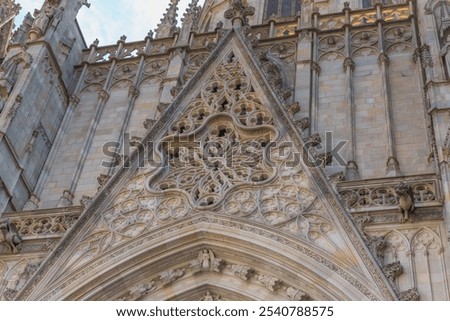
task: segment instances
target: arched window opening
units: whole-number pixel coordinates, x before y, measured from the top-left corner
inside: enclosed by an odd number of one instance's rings
[[[292,17],[297,15],[301,10],[301,4],[299,0],[267,0],[265,10],[265,18],[268,19],[272,17]]]

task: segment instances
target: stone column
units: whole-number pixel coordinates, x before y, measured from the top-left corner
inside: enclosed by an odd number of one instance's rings
[[[346,57],[344,61],[343,67],[346,74],[347,87],[346,88],[346,99],[348,107],[348,130],[349,132],[348,137],[350,149],[347,165],[346,174],[346,180],[353,180],[360,179],[360,177],[356,160],[356,134],[355,117],[356,109],[354,95],[354,74],[355,64],[352,58],[351,41],[350,26],[351,28],[350,17],[350,12],[351,10],[347,2],[344,8],[345,18],[345,53]]]
[[[377,26],[378,30],[380,56],[379,54],[378,60],[381,70],[383,87],[382,88],[385,106],[385,113],[386,129],[388,149],[388,157],[387,162],[386,177],[390,177],[401,176],[400,167],[396,156],[395,139],[393,127],[392,106],[391,94],[389,80],[389,58],[384,51],[385,46],[384,41],[384,32],[382,22],[383,17],[382,14],[382,6],[381,2],[376,4],[378,22]]]
[[[319,78],[321,70],[318,61],[318,45],[319,45],[317,29],[319,24],[320,13],[316,9],[313,13],[313,22],[312,43],[312,56],[311,67],[312,71],[311,88],[310,118],[311,124],[311,134],[317,133],[318,128],[318,120],[319,98]]]

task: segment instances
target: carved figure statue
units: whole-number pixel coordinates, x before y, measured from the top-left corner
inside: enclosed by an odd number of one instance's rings
[[[402,221],[403,222],[408,221],[410,218],[411,214],[415,209],[414,199],[411,187],[404,183],[402,183],[396,187],[395,186],[395,190],[399,204],[399,209],[402,214],[403,214]]]
[[[19,253],[22,247],[22,243],[23,241],[19,234],[15,225],[16,224],[10,223],[8,219],[4,219],[0,221],[0,229],[3,233],[5,242],[7,242],[11,249],[11,254],[15,254]]]
[[[38,29],[44,34],[48,26],[49,22],[55,14],[56,12],[56,8],[48,1],[46,1],[43,6],[44,7],[40,10],[35,10],[35,16],[36,18],[33,27]]]
[[[202,269],[207,270],[209,270],[211,266],[211,262],[214,260],[214,255],[211,250],[203,249],[200,253],[198,259],[201,263],[201,265]]]

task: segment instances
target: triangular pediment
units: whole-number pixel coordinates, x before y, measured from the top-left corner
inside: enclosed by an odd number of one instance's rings
[[[176,283],[193,285],[189,280],[202,274],[201,286],[208,289],[208,275],[219,283],[235,285],[235,291],[245,286],[237,286],[230,278],[235,277],[250,284],[246,288],[261,286],[269,294],[258,298],[268,299],[297,297],[292,293],[305,290],[314,299],[394,299],[395,295],[320,169],[307,167],[302,161],[305,149],[301,136],[281,100],[265,77],[256,55],[240,30],[230,30],[198,72],[189,82],[150,131],[140,147],[131,157],[127,168],[121,169],[102,190],[77,223],[43,265],[20,295],[20,299],[132,299],[140,298],[161,299],[166,287]],[[142,289],[141,296],[130,295]],[[143,150],[150,158],[142,159]],[[124,287],[117,291],[118,282]],[[201,259],[202,252],[209,258]]]

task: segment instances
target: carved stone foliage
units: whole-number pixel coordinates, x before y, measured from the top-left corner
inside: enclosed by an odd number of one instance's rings
[[[399,295],[400,300],[403,301],[420,301],[420,295],[416,288],[414,288],[407,291],[401,292]]]
[[[403,267],[399,261],[397,261],[389,264],[383,267],[383,271],[388,279],[392,282],[394,282],[396,278],[398,278],[403,272]]]
[[[258,275],[257,278],[258,283],[268,289],[269,291],[274,292],[281,288],[282,287],[282,283],[278,278],[271,276],[260,274],[262,275]]]
[[[246,281],[247,280],[254,274],[254,269],[250,267],[246,266],[238,265],[232,265],[231,267],[231,271],[233,274]]]
[[[293,301],[304,301],[309,299],[309,298],[308,294],[304,293],[304,292],[293,287],[289,287],[286,291],[287,296]]]

